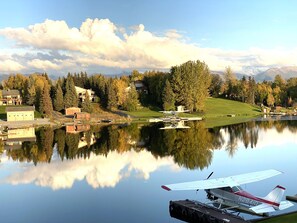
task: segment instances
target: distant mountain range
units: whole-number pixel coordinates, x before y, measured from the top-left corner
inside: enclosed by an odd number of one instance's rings
[[[264,81],[262,80],[273,81],[275,76],[279,74],[280,75],[285,79],[288,79],[293,77],[297,77],[297,66],[290,66],[286,67],[276,68],[271,68],[263,72],[259,73],[255,75],[255,80],[259,82],[260,82]]]
[[[288,79],[293,77],[297,77],[297,66],[288,66],[286,67],[276,68],[272,68],[268,69],[265,71],[253,75],[255,79],[257,82],[261,82],[265,80],[268,81],[273,81],[276,75],[281,75],[284,79]],[[240,73],[235,73],[237,79],[241,79],[244,76],[251,76]],[[222,75],[225,73],[222,71],[213,71],[212,73]]]

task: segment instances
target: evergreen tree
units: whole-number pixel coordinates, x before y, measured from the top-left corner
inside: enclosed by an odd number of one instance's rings
[[[211,83],[210,88],[209,86],[210,95],[214,97],[219,97],[222,92],[223,85],[223,81],[219,74],[212,74]]]
[[[36,89],[34,83],[34,79],[31,75],[28,80],[27,80],[25,84],[24,95],[24,101],[27,105],[31,105],[36,104]]]
[[[255,99],[256,87],[256,83],[253,77],[249,77],[248,82],[248,89],[247,100],[246,102],[250,104],[255,104]]]
[[[126,100],[124,104],[124,109],[128,111],[136,111],[138,107],[139,102],[138,97],[138,92],[136,90],[135,85],[132,85],[128,93],[127,99]]]
[[[117,104],[116,89],[115,87],[112,79],[109,79],[109,80],[106,85],[107,101],[107,109],[112,110],[116,109],[117,108]]]
[[[50,117],[52,114],[53,108],[52,101],[50,97],[49,87],[46,83],[45,85],[42,92],[42,98],[41,102],[39,106],[39,109],[40,113],[44,114],[48,117]]]
[[[55,132],[55,141],[57,144],[57,148],[58,154],[59,154],[62,161],[64,160],[64,154],[65,150],[64,152],[65,146],[65,134],[66,136],[65,130],[61,129],[57,129]]]
[[[88,91],[86,91],[85,98],[83,102],[82,103],[82,111],[85,112],[92,113],[92,105],[90,99],[90,97]]]
[[[243,76],[240,82],[239,96],[240,96],[242,102],[246,102],[248,96],[249,88],[249,83],[247,81],[245,76]]]
[[[65,91],[66,91],[64,96],[64,100],[65,108],[73,107],[77,107],[78,105],[78,97],[76,93],[75,86],[73,80],[73,79],[69,74],[66,80]]]
[[[54,108],[56,111],[60,111],[64,109],[64,103],[63,96],[63,92],[59,82],[58,81],[56,88],[55,96],[54,101]]]
[[[163,91],[162,97],[163,101],[163,109],[166,110],[175,110],[175,98],[174,93],[172,89],[171,85],[168,79],[167,79],[165,83],[165,87]]]
[[[43,103],[42,92],[41,88],[38,87],[36,90],[36,94],[35,101],[36,110],[40,112],[42,115],[43,111]]]

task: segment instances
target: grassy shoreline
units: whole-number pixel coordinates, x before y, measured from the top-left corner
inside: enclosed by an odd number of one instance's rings
[[[178,116],[185,117],[202,117],[205,124],[206,128],[210,128],[240,123],[249,121],[257,116],[261,115],[261,111],[259,107],[250,105],[248,104],[230,100],[217,98],[207,98],[205,106],[205,113],[183,113]],[[159,108],[152,108],[144,107],[139,110],[134,112],[119,111],[119,112],[130,117],[126,118],[125,121],[130,120],[133,122],[147,122],[151,118],[157,118],[164,117],[164,114],[160,112]],[[106,112],[103,115],[101,110],[96,109],[95,115],[110,117],[117,122],[123,122],[122,118],[123,116],[114,117],[114,113]],[[6,114],[5,110],[6,106],[0,106],[0,116],[1,120],[6,119]],[[42,116],[37,112],[35,112],[35,118],[39,118]]]
[[[207,98],[205,106],[205,113],[188,113],[180,114],[180,116],[185,117],[191,117],[198,116],[203,118],[205,122],[207,128],[211,128],[215,127],[228,125],[240,123],[249,121],[257,116],[261,115],[261,110],[258,106],[254,106],[244,103],[225,99],[215,98]],[[148,108],[143,108],[139,110],[134,112],[124,112],[131,117],[133,121],[140,122],[146,122],[150,118],[157,118],[164,117],[164,114],[155,110],[152,110]],[[235,117],[229,117],[233,115]]]

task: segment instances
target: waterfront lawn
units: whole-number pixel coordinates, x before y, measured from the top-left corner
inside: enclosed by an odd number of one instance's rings
[[[191,117],[196,116],[203,117],[206,123],[206,127],[209,128],[219,126],[223,126],[228,125],[245,122],[250,120],[256,116],[261,114],[261,111],[259,107],[236,101],[224,99],[216,98],[207,98],[205,106],[205,113],[183,113],[178,116],[185,117]],[[152,108],[144,107],[139,110],[134,112],[124,112],[128,115],[135,121],[146,121],[150,118],[155,118],[164,117],[164,114],[161,113],[159,108]],[[228,117],[228,115],[235,115],[235,117]]]
[[[131,117],[134,121],[148,121],[148,119],[152,118],[156,118],[163,117],[163,114],[160,112],[155,108],[149,109],[151,108],[146,107],[142,107],[142,108],[136,111],[132,112],[124,111],[124,113],[125,113]]]
[[[205,113],[202,115],[205,120],[207,128],[217,127],[218,126],[222,126],[246,122],[261,114],[261,109],[257,106],[252,106],[252,105],[236,101],[218,98],[209,98],[206,100]]]
[[[252,116],[259,115],[261,111],[261,110],[258,106],[254,106],[249,104],[236,101],[218,98],[209,98],[206,100],[205,109],[205,118],[218,117],[225,117],[228,115],[234,114],[236,116]]]

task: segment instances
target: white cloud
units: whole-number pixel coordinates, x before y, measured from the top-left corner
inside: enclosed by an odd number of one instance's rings
[[[75,181],[80,181],[85,179],[88,184],[94,188],[115,187],[123,178],[131,176],[135,171],[138,177],[146,180],[149,179],[150,174],[161,167],[169,167],[175,170],[180,169],[174,162],[172,157],[156,158],[148,151],[144,151],[138,152],[134,151],[130,151],[120,154],[114,151],[105,156],[103,155],[99,156],[91,155],[89,159],[79,159],[62,161],[55,160],[48,164],[42,163],[37,165],[37,167],[33,166],[27,166],[17,170],[13,166],[12,174],[2,181],[13,185],[34,183],[39,186],[49,187],[55,190],[72,187]]]
[[[35,59],[28,62],[29,67],[30,66],[41,70],[47,71],[45,70],[52,69],[59,69],[59,65],[52,62],[48,60],[45,60]]]
[[[209,48],[201,47],[196,43],[189,42],[187,37],[183,36],[179,31],[173,29],[165,31],[161,34],[157,35],[145,29],[145,27],[142,23],[127,30],[114,24],[108,19],[86,19],[79,28],[73,27],[69,27],[65,21],[46,20],[42,23],[35,24],[25,28],[8,28],[0,29],[0,35],[12,40],[24,51],[36,53],[36,58],[31,58],[26,61],[6,61],[4,66],[0,66],[0,72],[11,71],[18,71],[25,68],[32,69],[42,69],[63,70],[67,71],[68,66],[62,61],[58,62],[53,60],[49,60],[38,58],[38,52],[45,52],[51,50],[64,52],[72,58],[67,60],[67,64],[73,65],[77,70],[81,70],[81,66],[85,68],[89,66],[97,66],[124,69],[167,69],[174,65],[180,64],[190,60],[198,60],[205,61],[212,70],[224,70],[226,66],[231,66],[234,71],[248,73],[254,72],[253,67],[262,67],[263,69],[270,66],[277,66],[296,65],[294,59],[297,55],[297,49],[285,49],[279,48],[267,50],[265,49],[251,48],[245,51],[235,50],[224,50],[216,48]]]
[[[8,73],[21,71],[21,70],[25,68],[25,67],[16,61],[12,60],[13,59],[9,59],[1,60],[0,58],[0,72]]]

